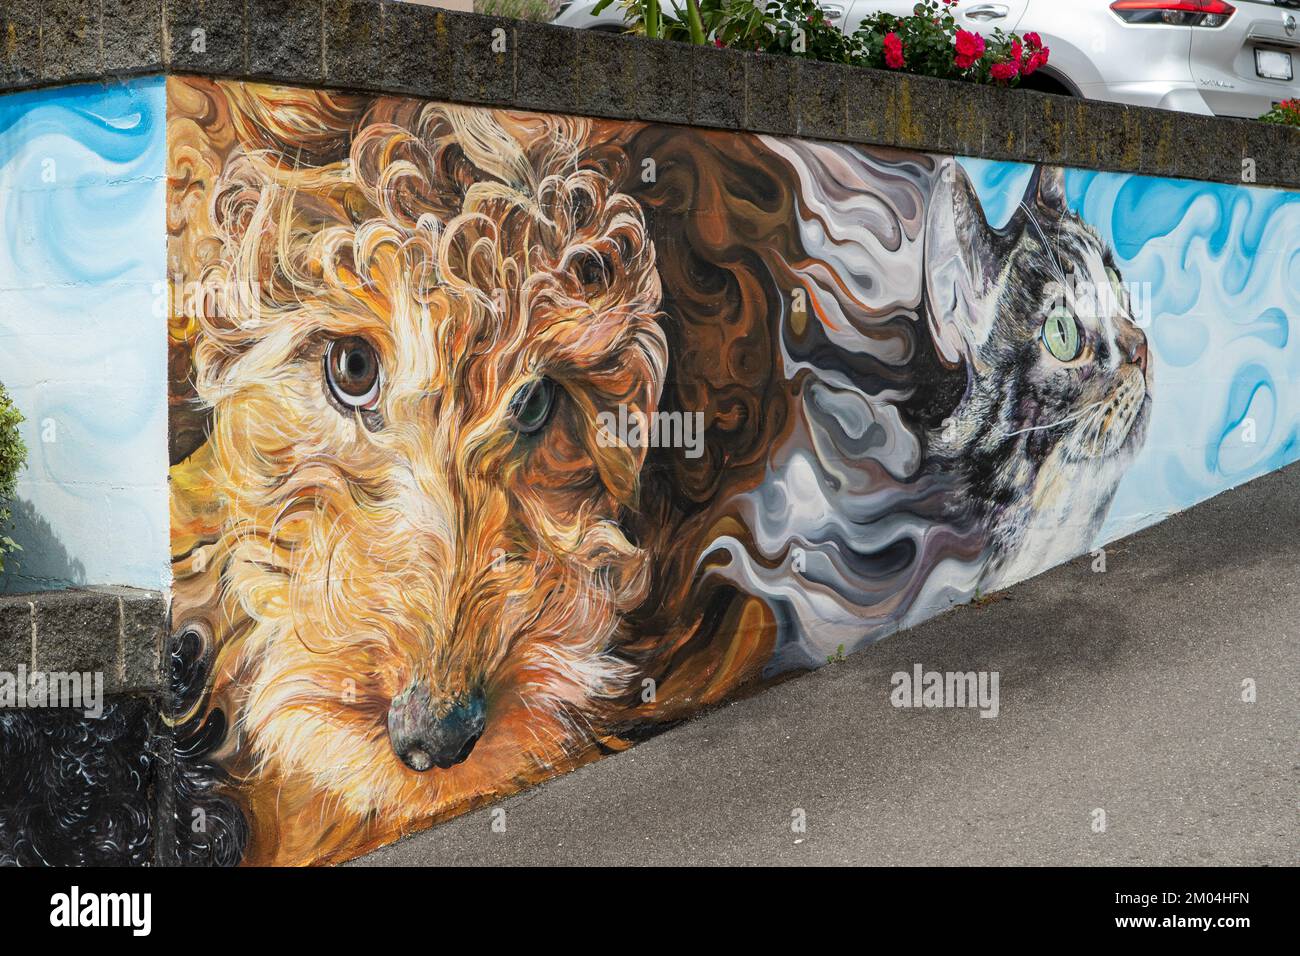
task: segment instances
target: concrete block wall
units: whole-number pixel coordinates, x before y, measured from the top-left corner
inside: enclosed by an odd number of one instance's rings
[[[0,672],[16,673],[21,664],[28,671],[102,673],[106,693],[157,693],[160,687],[161,663],[166,640],[167,607],[165,598],[159,593],[129,588],[104,586],[0,596]]]

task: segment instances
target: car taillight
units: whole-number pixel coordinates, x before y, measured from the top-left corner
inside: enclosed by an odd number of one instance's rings
[[[1224,0],[1117,0],[1109,7],[1126,23],[1208,27],[1219,27],[1226,23],[1236,11],[1235,7]]]

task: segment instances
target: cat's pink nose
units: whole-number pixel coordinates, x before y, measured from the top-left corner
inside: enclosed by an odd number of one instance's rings
[[[1145,377],[1148,370],[1148,344],[1144,335],[1138,342],[1130,357],[1131,361],[1140,368]]]
[[[1121,340],[1123,351],[1129,362],[1138,366],[1145,377],[1148,371],[1148,343],[1145,334],[1140,330],[1134,329],[1131,336]]]

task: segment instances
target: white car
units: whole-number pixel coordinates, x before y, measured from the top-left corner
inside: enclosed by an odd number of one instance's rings
[[[1038,32],[1051,51],[1050,64],[1022,83],[1026,87],[1054,93],[1207,114],[1258,117],[1282,100],[1300,96],[1300,0],[964,0],[957,8],[958,23],[973,31]],[[851,34],[868,15],[881,10],[903,16],[913,11],[916,0],[830,0],[821,4],[829,19]],[[575,0],[562,6],[554,22],[563,26],[622,31],[622,9],[615,3],[595,17],[590,13],[597,0]]]

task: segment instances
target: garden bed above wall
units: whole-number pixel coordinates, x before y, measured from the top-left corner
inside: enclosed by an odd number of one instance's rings
[[[71,0],[8,4],[1,14],[7,42],[0,51],[0,90],[142,74],[193,73],[412,95],[453,102],[509,106],[550,112],[675,123],[916,149],[994,159],[1061,164],[1240,184],[1246,159],[1258,185],[1300,185],[1300,132],[1283,127],[868,70],[806,60],[601,33],[373,0],[108,0],[90,8]]]

